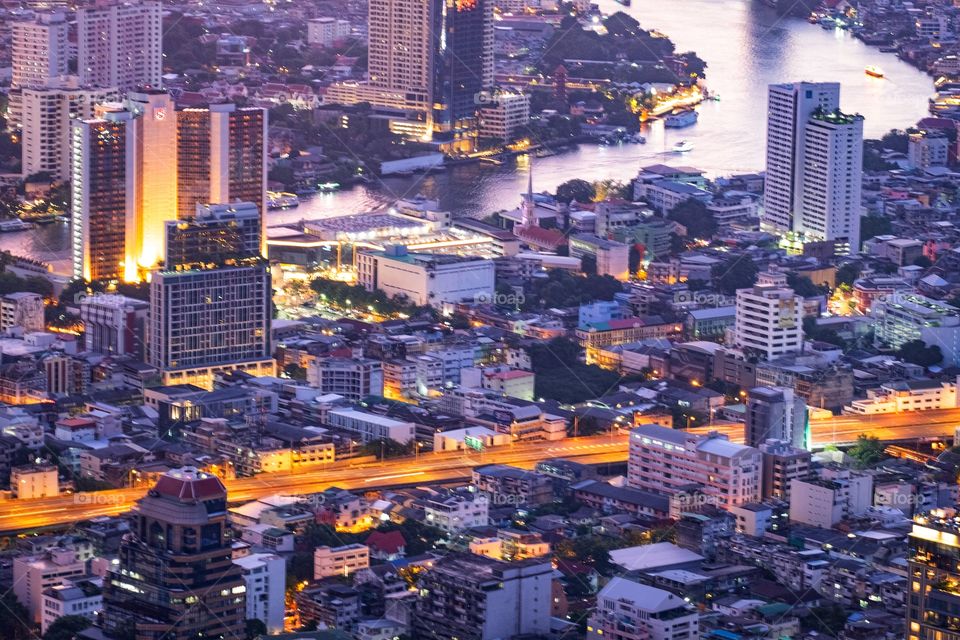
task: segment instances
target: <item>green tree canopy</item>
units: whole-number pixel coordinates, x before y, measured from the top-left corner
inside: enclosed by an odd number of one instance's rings
[[[590,182],[580,179],[573,179],[560,184],[557,188],[556,193],[556,197],[558,201],[568,204],[574,201],[585,203],[592,202],[596,194],[594,186]]]
[[[688,236],[709,241],[717,230],[717,225],[714,219],[710,214],[705,203],[695,198],[690,198],[675,206],[667,215],[668,219],[678,222],[686,228]]]

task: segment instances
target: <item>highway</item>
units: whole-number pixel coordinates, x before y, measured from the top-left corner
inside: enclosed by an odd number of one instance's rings
[[[373,489],[401,485],[457,480],[469,482],[472,467],[497,463],[532,468],[537,461],[552,457],[561,457],[592,464],[622,462],[627,458],[627,436],[602,435],[567,439],[562,441],[522,443],[485,451],[426,453],[421,455],[363,464],[333,463],[317,470],[266,474],[226,481],[230,503],[241,503],[274,494],[303,495],[319,492],[332,486],[356,490]],[[0,503],[0,535],[66,525],[99,516],[111,516],[126,512],[146,493],[143,487],[67,495],[37,500],[13,500]],[[866,416],[840,416],[824,420],[810,421],[812,448],[819,449],[829,444],[843,445],[853,443],[862,432],[890,442],[952,437],[956,426],[960,426],[960,408],[920,412]],[[691,429],[696,434],[714,430],[727,434],[733,442],[744,442],[742,426],[713,425]]]
[[[623,462],[626,458],[627,437],[604,435],[568,439],[556,442],[518,443],[510,446],[482,451],[429,453],[357,465],[333,463],[317,470],[266,474],[225,481],[230,503],[241,503],[275,494],[304,495],[319,492],[332,486],[357,490],[364,490],[415,483],[429,483],[462,479],[469,483],[472,468],[489,464],[507,464],[532,469],[537,461],[555,456],[592,464]],[[12,500],[0,503],[0,535],[66,525],[100,516],[112,516],[126,512],[147,492],[145,487],[72,494],[34,500]]]
[[[960,408],[917,412],[873,415],[868,416],[848,415],[837,416],[823,420],[811,420],[810,425],[811,449],[821,449],[827,445],[845,445],[854,443],[860,434],[867,434],[885,441],[904,441],[928,438],[953,438],[955,427],[960,426]],[[716,430],[729,436],[732,441],[743,443],[744,439],[742,428],[738,426],[713,425],[691,429],[695,433],[705,433],[711,430]]]

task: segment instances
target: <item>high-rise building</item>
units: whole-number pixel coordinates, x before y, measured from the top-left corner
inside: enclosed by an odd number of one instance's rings
[[[799,219],[795,219],[795,230],[805,238],[815,241],[837,241],[838,246],[845,242],[847,246],[839,248],[838,253],[860,253],[860,230],[863,134],[863,116],[846,114],[836,110],[830,111],[818,109],[810,117],[804,130],[802,165],[802,197],[799,210]]]
[[[246,620],[256,619],[263,622],[268,633],[272,635],[279,634],[284,630],[286,561],[283,557],[270,553],[253,553],[233,560],[241,569],[246,588]]]
[[[406,119],[416,122],[416,128],[406,124],[404,132],[415,132],[434,139],[443,149],[452,151],[473,148],[477,133],[477,110],[483,103],[479,96],[492,88],[494,79],[493,54],[493,0],[372,0],[369,4],[369,83],[335,83],[326,95],[329,101],[346,103],[367,102],[375,106],[407,111]]]
[[[135,206],[137,171],[134,150],[134,125],[132,113],[124,111],[105,112],[101,118],[73,121],[71,134],[72,237],[73,276],[87,280],[136,280],[136,261],[131,249],[135,246]]]
[[[246,589],[242,568],[232,562],[232,542],[226,520],[227,491],[218,478],[189,467],[167,472],[135,507],[132,531],[121,542],[117,564],[108,571],[104,580],[104,626],[110,633],[131,632],[137,640],[193,640],[199,638],[242,638],[246,613]]]
[[[450,553],[423,574],[420,585],[423,596],[417,600],[413,622],[415,635],[420,638],[474,640],[490,640],[526,635],[546,635],[550,626],[552,568],[550,562],[542,559],[531,559],[508,563],[475,554],[458,554]]]
[[[239,108],[232,104],[216,104],[206,108],[193,108],[180,111],[177,118],[178,217],[194,216],[198,204],[216,203],[249,202],[255,204],[263,213],[265,206],[266,183],[267,111],[259,108]],[[265,254],[265,244],[262,240],[261,253]]]
[[[762,477],[762,456],[756,448],[736,444],[717,434],[703,436],[652,424],[637,426],[630,434],[628,465],[628,485],[635,488],[671,495],[683,491],[691,485],[699,485],[703,494],[720,506],[740,505],[759,501]]]
[[[792,388],[757,387],[750,390],[747,396],[746,419],[746,445],[758,447],[769,439],[787,442],[798,448],[806,448],[807,408],[803,400],[797,396]]]
[[[162,80],[162,9],[160,0],[132,0],[128,2],[103,0],[77,8],[77,35],[78,73],[83,85],[99,87],[115,87],[124,91],[144,87],[160,87]]]
[[[493,58],[493,0],[434,0],[433,57],[433,71],[434,85],[433,94],[435,139],[453,150],[470,150],[475,146],[477,131],[477,113],[482,93],[492,88],[494,79]]]
[[[151,282],[147,332],[147,362],[161,370],[164,384],[190,383],[210,388],[216,372],[240,370],[259,375],[273,375],[276,365],[271,357],[270,326],[272,311],[272,280],[269,266],[258,250],[250,252],[250,245],[259,247],[261,233],[258,214],[255,229],[238,233],[237,219],[227,206],[220,218],[215,215],[203,215],[168,224],[166,236],[167,252],[164,269],[154,272]],[[227,252],[202,256],[188,255],[189,246],[199,246],[216,237],[235,239],[239,251],[233,255]],[[261,210],[250,203],[239,203],[235,210]],[[223,207],[211,207],[212,212]]]
[[[812,454],[807,450],[796,448],[786,442],[774,440],[769,440],[759,445],[763,458],[763,472],[762,495],[763,500],[776,499],[789,503],[791,482],[795,479],[806,479],[810,474]]]
[[[768,93],[767,141],[763,223],[776,231],[785,232],[794,230],[803,199],[804,141],[806,125],[813,113],[819,109],[831,111],[839,108],[840,83],[801,83],[770,85]]]
[[[960,604],[960,596],[957,591],[960,580],[960,527],[953,510],[938,510],[915,518],[909,538],[908,572],[909,588],[907,595],[905,639],[910,640],[924,640],[931,638],[946,640],[960,640],[960,632],[957,625],[957,608]]]
[[[22,104],[21,89],[44,87],[50,79],[65,75],[68,71],[69,54],[68,49],[68,24],[64,14],[60,12],[38,14],[33,20],[14,21],[11,26],[12,40],[11,53],[12,69],[9,111],[12,123],[20,123]]]
[[[784,274],[760,273],[757,284],[750,288],[737,289],[736,296],[734,335],[735,343],[738,348],[760,353],[768,360],[788,354],[801,352],[803,343],[802,315],[803,299],[787,286]]]
[[[24,176],[42,172],[48,173],[55,180],[62,181],[70,178],[71,147],[70,142],[71,119],[93,119],[96,114],[96,105],[116,98],[116,93],[111,89],[96,89],[79,86],[75,76],[67,76],[61,79],[51,79],[43,86],[25,87],[19,91],[20,119],[22,126],[22,169]]]
[[[128,93],[123,107],[135,115],[135,152],[138,168],[138,178],[136,182],[134,235],[135,245],[130,252],[135,258],[137,266],[141,269],[153,268],[163,256],[163,234],[165,221],[175,218],[177,207],[177,114],[173,100],[167,92],[157,89],[145,89]]]

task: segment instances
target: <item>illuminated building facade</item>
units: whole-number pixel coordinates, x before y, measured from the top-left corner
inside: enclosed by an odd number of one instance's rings
[[[272,283],[269,265],[260,255],[260,208],[250,202],[233,205],[213,205],[197,208],[198,216],[167,224],[165,269],[152,273],[147,328],[147,362],[161,370],[164,384],[193,384],[210,389],[216,372],[241,370],[257,375],[274,375],[275,366],[270,347],[270,325],[272,313]]]
[[[178,217],[193,216],[198,204],[241,202],[253,203],[263,213],[266,200],[266,165],[267,111],[259,108],[239,108],[230,103],[213,105],[205,109],[185,109],[179,112],[177,121]],[[265,253],[265,245],[261,245],[261,252]]]
[[[121,542],[117,563],[104,578],[104,626],[112,634],[132,632],[136,640],[194,640],[198,638],[243,638],[246,609],[246,589],[241,567],[232,562],[232,541],[226,521],[227,491],[217,477],[187,467],[165,473],[135,508],[132,530]]]
[[[136,166],[132,143],[134,126],[132,114],[123,111],[105,113],[101,118],[73,121],[72,133],[71,187],[72,191],[72,245],[73,277],[88,280],[135,279],[136,266],[132,255],[127,256],[127,248],[133,246],[135,200]]]
[[[78,73],[83,84],[98,87],[116,87],[122,90],[129,90],[144,86],[160,87],[162,78],[162,9],[160,0],[135,0],[128,2],[98,2],[79,7],[77,11],[77,41]]]
[[[960,524],[953,513],[945,511],[915,518],[909,538],[908,573],[909,587],[906,611],[906,640],[960,640],[960,545]]]

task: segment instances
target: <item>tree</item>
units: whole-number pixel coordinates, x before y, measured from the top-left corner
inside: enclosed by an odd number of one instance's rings
[[[728,295],[732,295],[739,289],[751,287],[755,283],[759,269],[752,259],[744,255],[729,258],[723,263],[714,267],[712,273],[717,289]]]
[[[863,434],[858,436],[856,444],[847,451],[848,455],[854,459],[858,467],[863,468],[869,467],[883,460],[886,456],[884,451],[885,447],[883,443],[876,437]]]
[[[556,193],[556,197],[558,201],[568,204],[574,201],[585,203],[592,202],[596,194],[594,187],[591,183],[581,179],[573,179],[560,184],[557,188]]]
[[[284,368],[284,373],[290,378],[296,380],[306,380],[306,370],[297,363],[289,363]]]
[[[245,627],[244,632],[245,640],[253,640],[258,637],[267,635],[267,629],[265,624],[262,620],[255,618],[245,620]]]
[[[18,600],[11,589],[7,589],[0,597],[0,609],[3,613],[4,624],[0,624],[0,640],[31,640],[36,637],[27,622],[30,618],[29,612]]]
[[[855,280],[859,278],[860,272],[860,267],[859,263],[853,262],[849,262],[842,265],[837,269],[835,278],[837,285],[842,285],[852,286]]]
[[[42,640],[73,640],[78,633],[91,626],[91,620],[84,616],[78,615],[67,615],[58,618],[53,622],[42,637]]]
[[[717,225],[714,219],[710,214],[705,203],[695,198],[690,198],[675,206],[667,215],[668,219],[675,221],[687,228],[687,235],[691,237],[710,241],[717,229]]]
[[[860,234],[861,242],[882,235],[888,235],[892,233],[892,224],[890,218],[883,216],[868,216],[860,217]]]
[[[922,366],[926,368],[939,364],[943,359],[943,354],[941,348],[937,345],[933,345],[927,346],[922,340],[916,339],[904,343],[897,351],[897,357],[905,361]]]
[[[825,294],[822,290],[814,284],[810,278],[806,276],[801,276],[793,272],[787,274],[787,285],[791,288],[799,295],[806,298]]]

